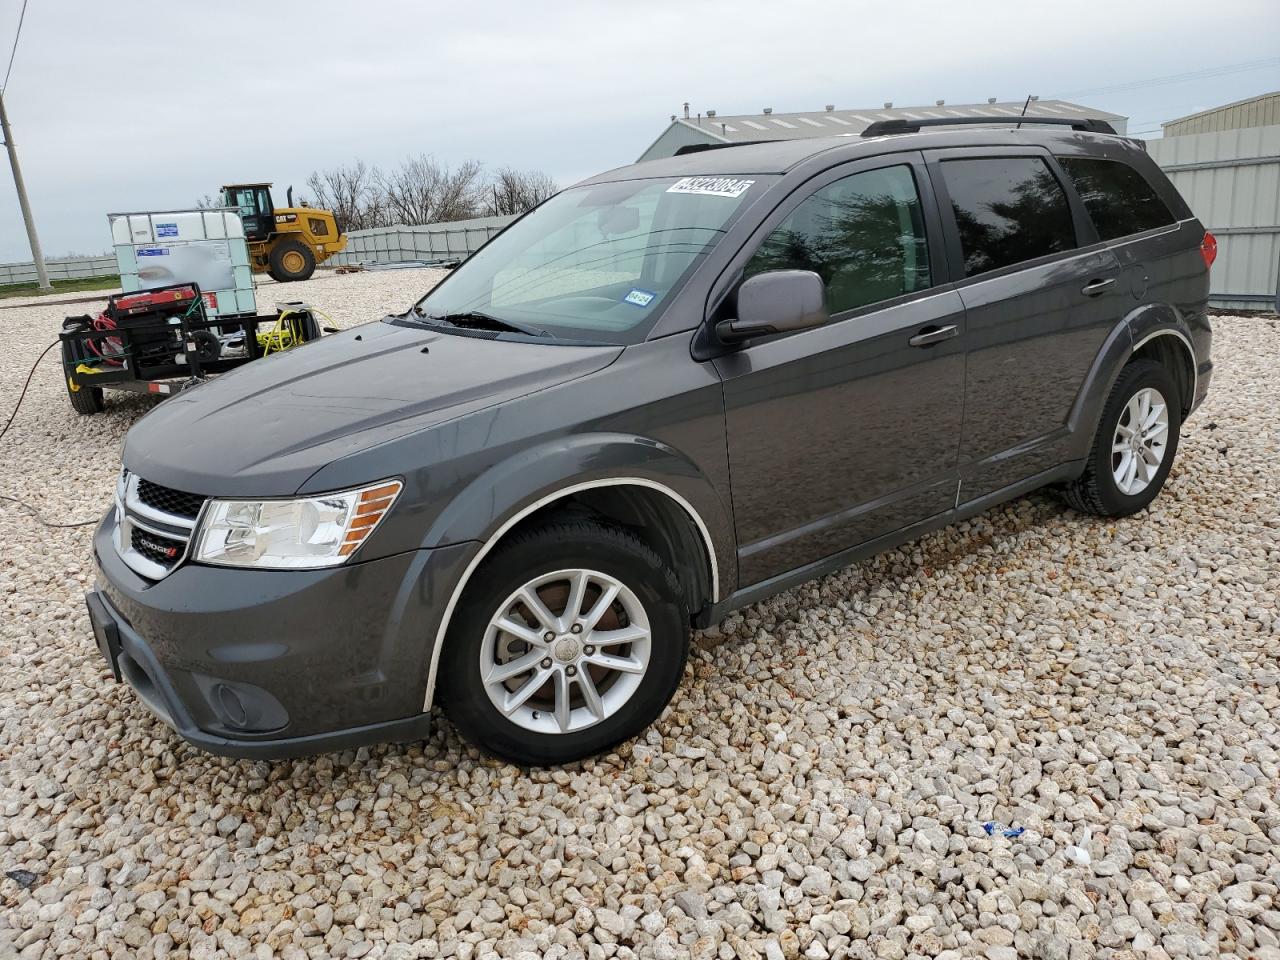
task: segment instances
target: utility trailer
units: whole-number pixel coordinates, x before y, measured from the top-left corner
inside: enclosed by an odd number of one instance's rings
[[[110,296],[106,310],[96,316],[85,315],[65,318],[60,338],[65,381],[71,406],[82,415],[96,414],[104,409],[104,390],[118,390],[167,396],[205,381],[208,377],[319,338],[322,333],[312,307],[302,302],[277,304],[273,315],[212,316],[198,284],[187,282]]]

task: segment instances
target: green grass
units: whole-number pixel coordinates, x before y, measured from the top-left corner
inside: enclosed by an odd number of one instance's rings
[[[120,276],[102,276],[80,279],[52,280],[52,291],[41,294],[35,281],[0,286],[0,299],[41,295],[52,295],[117,288],[120,286]]]

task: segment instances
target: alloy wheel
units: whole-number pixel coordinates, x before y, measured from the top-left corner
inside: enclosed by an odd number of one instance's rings
[[[1115,482],[1121,493],[1130,496],[1138,495],[1148,487],[1158,472],[1165,456],[1169,435],[1169,414],[1167,404],[1162,394],[1154,388],[1145,387],[1132,396],[1122,411],[1115,430],[1112,445],[1112,471]]]
[[[480,650],[479,667],[485,690],[494,706],[513,723],[535,732],[557,734],[576,732],[612,717],[640,687],[649,664],[652,640],[648,617],[636,594],[617,578],[591,569],[564,569],[534,577],[508,596],[490,618]]]

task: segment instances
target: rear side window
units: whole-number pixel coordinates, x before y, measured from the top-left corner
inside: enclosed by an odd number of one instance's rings
[[[1177,220],[1146,179],[1136,170],[1124,162],[1091,158],[1059,157],[1059,161],[1076,188],[1102,240],[1109,240],[1172,224]]]
[[[821,187],[794,209],[760,246],[745,268],[746,277],[771,270],[796,269],[815,271],[826,285],[828,308],[832,315],[930,287],[930,270],[924,222],[917,188],[909,166],[886,167],[853,175]]]
[[[972,276],[1036,258],[1073,249],[1076,245],[1070,209],[1065,192],[1044,160],[1032,156],[947,160],[941,164],[946,187],[951,199],[960,238],[966,276]]]

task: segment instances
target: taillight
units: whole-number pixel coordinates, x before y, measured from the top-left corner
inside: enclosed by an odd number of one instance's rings
[[[1218,247],[1216,237],[1210,232],[1206,231],[1202,240],[1200,247],[1200,251],[1205,264],[1206,268],[1210,268],[1216,259]]]

